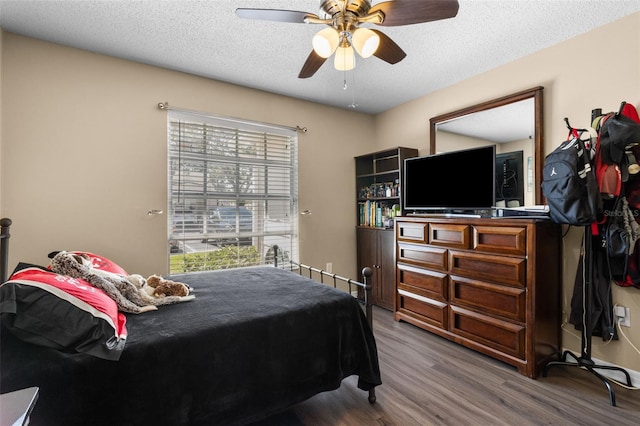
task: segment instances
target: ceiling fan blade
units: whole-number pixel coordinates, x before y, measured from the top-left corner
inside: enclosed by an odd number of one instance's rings
[[[386,1],[373,6],[368,13],[371,14],[380,11],[384,13],[385,17],[384,21],[378,25],[385,26],[395,26],[408,25],[451,18],[457,15],[459,7],[458,0],[424,0],[420,1],[408,0],[396,0],[392,1]]]
[[[305,18],[313,18],[318,19],[318,16],[312,13],[298,11],[270,9],[240,8],[236,8],[236,15],[241,18],[250,19],[294,23],[305,23]]]
[[[324,58],[320,56],[312,50],[304,64],[297,78],[308,78],[314,75],[317,70],[323,65],[327,58]]]
[[[380,38],[380,43],[378,48],[373,55],[391,64],[394,64],[399,62],[406,57],[406,54],[394,41],[381,31],[373,29],[373,30]]]

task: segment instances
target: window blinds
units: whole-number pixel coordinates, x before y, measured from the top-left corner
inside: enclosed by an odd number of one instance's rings
[[[297,198],[297,135],[294,129],[178,111],[168,111],[168,138],[169,242],[172,273],[239,267],[273,263],[273,245],[278,245],[282,256],[278,261],[298,259]]]

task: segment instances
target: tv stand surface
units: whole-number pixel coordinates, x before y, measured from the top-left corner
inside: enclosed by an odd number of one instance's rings
[[[431,217],[435,218],[439,217],[444,218],[486,218],[496,216],[496,210],[492,208],[465,209],[461,208],[440,208],[442,209],[416,210],[406,213],[406,216],[416,217],[424,217],[426,218]]]
[[[429,218],[429,217],[458,218],[465,217],[468,218],[479,218],[484,217],[480,214],[470,213],[410,213],[409,216],[415,216]]]

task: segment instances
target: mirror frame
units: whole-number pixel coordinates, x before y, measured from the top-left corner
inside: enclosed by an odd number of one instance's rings
[[[437,124],[456,118],[516,102],[530,98],[534,98],[534,178],[535,192],[534,201],[536,205],[543,204],[543,196],[541,187],[543,163],[544,158],[543,137],[543,86],[538,86],[533,88],[464,108],[437,116],[430,118],[430,154],[436,153],[436,128]]]

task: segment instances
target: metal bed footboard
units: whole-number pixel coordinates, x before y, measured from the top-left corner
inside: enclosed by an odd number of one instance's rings
[[[298,263],[293,261],[289,261],[279,264],[278,259],[278,245],[273,245],[273,253],[274,267],[278,268],[294,270],[296,267],[300,275],[303,275],[304,271],[308,274],[308,278],[314,279],[313,274],[319,274],[319,282],[325,283],[324,278],[328,277],[332,282],[333,287],[336,288],[339,281],[347,284],[349,294],[352,294],[352,286],[363,289],[364,298],[356,297],[364,306],[366,318],[371,330],[373,330],[372,293],[372,287],[369,282],[373,272],[370,267],[363,268],[362,273],[364,282],[360,282],[331,273],[325,271],[308,265]],[[375,388],[368,390],[368,401],[373,405],[376,401]]]
[[[372,274],[372,269],[368,267],[363,268],[362,272],[364,279],[364,283],[360,282],[331,273],[325,271],[311,266],[290,261],[292,268],[292,270],[297,267],[300,275],[303,275],[304,270],[309,278],[314,279],[313,274],[315,273],[319,275],[319,280],[321,283],[325,283],[325,277],[329,278],[332,282],[333,287],[337,288],[337,282],[345,282],[348,286],[348,292],[353,295],[352,290],[354,286],[363,290],[363,298],[356,297],[365,307],[365,313],[370,327],[373,327],[372,316],[372,306],[371,297],[372,287],[368,282]]]
[[[363,298],[356,297],[365,307],[366,316],[370,326],[373,328],[372,316],[372,287],[369,282],[373,272],[370,267],[363,268],[361,272],[364,278],[362,282],[357,281],[310,266],[292,261],[278,262],[278,253],[279,247],[276,245],[272,245],[274,267],[284,269],[288,269],[292,271],[297,268],[301,276],[304,270],[310,279],[314,279],[314,273],[319,275],[319,282],[324,283],[327,276],[332,282],[333,287],[336,288],[339,281],[347,284],[349,294],[352,294],[353,286],[362,289]]]

